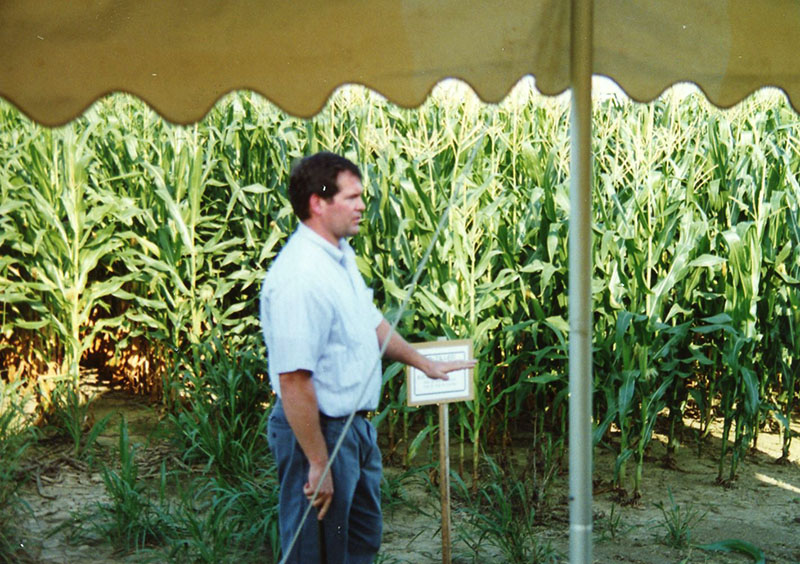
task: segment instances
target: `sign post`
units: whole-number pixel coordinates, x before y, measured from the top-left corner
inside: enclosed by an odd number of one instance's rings
[[[450,512],[449,463],[449,416],[448,403],[439,403],[439,409],[440,471],[439,469],[441,504],[442,532],[442,560],[443,564],[451,564],[451,542],[450,535],[451,531]]]
[[[448,380],[434,380],[415,368],[409,366],[407,374],[408,406],[439,404],[439,440],[440,468],[439,472],[441,500],[442,526],[442,564],[451,564],[450,486],[449,479],[450,462],[449,457],[449,416],[448,403],[474,399],[474,382],[471,368],[450,372]],[[470,340],[453,340],[412,344],[420,353],[433,360],[442,361],[465,360],[472,359],[472,344]]]

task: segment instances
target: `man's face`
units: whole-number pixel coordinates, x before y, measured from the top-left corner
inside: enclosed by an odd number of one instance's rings
[[[362,196],[363,192],[363,185],[356,175],[348,171],[343,171],[338,174],[337,179],[338,192],[329,200],[321,199],[320,204],[320,221],[325,231],[326,238],[337,245],[340,238],[352,236],[358,232],[360,222],[365,206]]]

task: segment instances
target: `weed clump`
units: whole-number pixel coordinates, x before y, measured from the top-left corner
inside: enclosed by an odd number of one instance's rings
[[[461,527],[460,537],[477,555],[483,542],[500,551],[506,562],[513,564],[553,564],[561,561],[561,556],[549,541],[543,541],[538,538],[536,527],[542,523],[540,515],[547,507],[547,492],[549,481],[543,483],[529,476],[524,472],[515,473],[513,466],[503,469],[488,455],[485,460],[487,474],[479,486],[475,495],[470,494],[462,480],[455,475],[458,496],[466,501],[461,511],[465,525]],[[545,476],[551,477],[553,472],[545,472]]]
[[[663,534],[657,536],[659,541],[673,548],[681,549],[690,546],[693,528],[705,518],[706,513],[698,510],[690,503],[683,507],[675,501],[671,489],[668,488],[669,505],[665,505],[661,500],[653,504],[661,511],[663,519],[661,525],[663,529]]]

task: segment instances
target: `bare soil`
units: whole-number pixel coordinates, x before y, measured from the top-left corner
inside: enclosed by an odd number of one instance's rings
[[[594,461],[595,472],[593,561],[604,564],[727,563],[754,562],[749,556],[735,553],[708,552],[697,548],[673,549],[658,539],[667,533],[663,515],[654,504],[661,501],[670,508],[669,490],[682,511],[690,510],[705,516],[691,528],[692,544],[706,544],[736,537],[762,548],[769,563],[800,563],[800,438],[794,438],[788,463],[776,464],[781,452],[781,439],[777,433],[761,433],[756,450],[740,463],[737,479],[726,486],[715,484],[719,438],[714,432],[698,454],[697,444],[684,444],[668,469],[661,463],[665,450],[660,436],[649,446],[643,479],[642,497],[634,504],[620,504],[619,494],[607,486],[613,473],[614,453],[597,450]],[[66,524],[80,511],[106,499],[101,473],[70,456],[69,446],[63,443],[36,446],[22,493],[31,511],[19,522],[27,534],[23,561],[66,564],[139,561],[137,555],[117,555],[111,546],[83,545],[70,539]],[[379,560],[384,563],[425,563],[442,561],[438,495],[420,471],[415,479],[398,480],[403,470],[389,466],[386,476],[397,481],[407,503],[385,508],[384,542]],[[176,457],[164,443],[152,439],[159,417],[157,408],[143,400],[117,391],[103,393],[94,404],[96,419],[109,412],[125,415],[133,440],[145,444],[137,456],[155,472],[161,460]],[[550,542],[554,550],[563,556],[559,561],[568,562],[569,524],[567,501],[567,468],[557,474],[549,495],[548,514],[537,529],[539,542]],[[498,550],[483,542],[475,552],[465,541],[457,495],[453,502],[453,563],[504,562]],[[114,418],[99,441],[110,454],[115,450],[118,416]],[[800,435],[800,421],[795,421],[792,428]]]

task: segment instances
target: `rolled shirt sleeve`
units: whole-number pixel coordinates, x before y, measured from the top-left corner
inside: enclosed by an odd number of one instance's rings
[[[313,373],[318,371],[318,361],[322,357],[324,348],[328,340],[330,329],[333,321],[330,308],[324,306],[319,297],[299,283],[295,283],[269,289],[269,300],[262,299],[262,304],[266,301],[269,305],[266,312],[261,312],[267,316],[263,323],[273,329],[269,344],[269,357],[272,369],[279,374],[301,370],[306,370]]]

